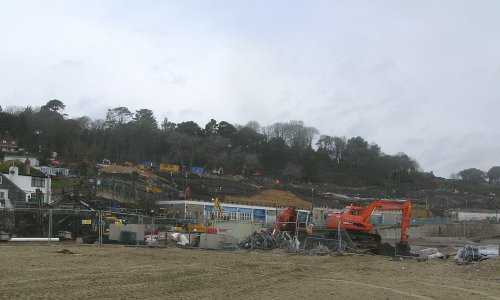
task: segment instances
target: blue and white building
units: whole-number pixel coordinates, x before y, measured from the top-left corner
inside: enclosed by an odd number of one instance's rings
[[[221,205],[224,211],[223,221],[232,222],[241,222],[258,223],[270,225],[275,223],[277,214],[281,208],[262,206],[253,206],[249,205],[225,203],[221,202]],[[163,209],[167,216],[174,218],[195,219],[201,222],[211,219],[214,206],[213,202],[196,201],[188,200],[161,200],[156,202],[162,211]],[[220,219],[220,212],[218,208],[216,208],[216,219]]]

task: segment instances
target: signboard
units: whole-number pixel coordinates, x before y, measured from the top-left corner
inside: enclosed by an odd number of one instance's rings
[[[92,220],[88,219],[86,220],[82,220],[82,225],[91,225],[92,224]]]
[[[191,173],[199,175],[202,175],[205,171],[205,169],[201,167],[191,167]]]
[[[160,164],[160,171],[170,172],[174,172],[178,173],[180,170],[180,169],[179,165],[169,164]]]

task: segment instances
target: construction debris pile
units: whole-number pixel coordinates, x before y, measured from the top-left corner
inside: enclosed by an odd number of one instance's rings
[[[500,250],[496,252],[491,250],[486,247],[483,247],[471,245],[464,245],[464,247],[458,249],[458,253],[454,258],[455,261],[459,263],[465,263],[476,262],[488,259],[496,258],[499,254]]]
[[[249,236],[243,239],[239,244],[241,249],[248,249],[253,250],[258,249],[263,250],[267,250],[279,248],[287,248],[292,247],[293,243],[293,238],[287,233],[283,234],[280,232],[279,234],[273,235],[271,231],[267,228],[263,228],[257,231],[256,231]]]

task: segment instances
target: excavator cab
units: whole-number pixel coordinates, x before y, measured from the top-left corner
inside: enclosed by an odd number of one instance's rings
[[[304,229],[305,230],[310,222],[310,212],[306,211],[300,211],[299,209],[297,216],[297,226],[300,232],[300,229]]]

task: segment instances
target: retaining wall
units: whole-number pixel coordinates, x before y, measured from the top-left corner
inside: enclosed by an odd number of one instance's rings
[[[435,237],[463,237],[464,235],[467,237],[486,236],[492,234],[500,234],[500,224],[494,224],[475,222],[469,222],[467,223],[439,224],[434,224],[412,225],[408,231],[408,235],[412,238]],[[386,227],[378,229],[380,236],[384,239],[400,239],[400,227]]]

